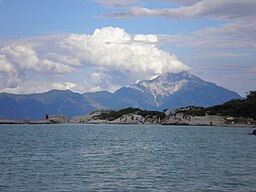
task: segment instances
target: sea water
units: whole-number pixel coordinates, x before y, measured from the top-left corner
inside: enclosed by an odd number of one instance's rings
[[[252,129],[248,128],[202,127],[162,126],[118,125],[0,125],[0,191],[20,192],[39,191],[135,191],[238,191],[245,192],[256,191],[256,136],[250,134]]]

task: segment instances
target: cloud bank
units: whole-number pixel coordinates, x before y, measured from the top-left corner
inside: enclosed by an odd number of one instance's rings
[[[138,7],[128,8],[127,11],[117,12],[99,16],[101,18],[114,18],[121,19],[132,18],[141,16],[150,17],[154,16],[165,17],[171,20],[205,19],[207,19],[224,22],[222,25],[199,30],[175,35],[160,35],[160,42],[166,44],[169,42],[172,46],[176,44],[180,46],[190,47],[199,49],[230,48],[248,48],[255,47],[256,37],[256,25],[255,21],[256,15],[256,1],[248,0],[239,1],[235,0],[165,0],[165,2],[178,5],[178,7],[172,8],[154,8]]]
[[[188,1],[168,1],[171,2],[178,2],[187,6],[181,6],[177,8],[165,8],[151,9],[143,7],[135,7],[131,9],[126,12],[122,12],[107,14],[101,17],[121,18],[125,18],[141,16],[162,16],[173,19],[201,18],[203,17],[219,19],[231,19],[245,17],[249,15],[256,15],[255,11],[256,7],[256,2],[251,0],[235,1],[237,0],[213,0],[215,1],[209,0],[202,0],[200,1],[194,1],[193,0],[194,4],[188,4],[187,5]]]
[[[19,87],[27,85],[26,81],[30,81],[29,85],[33,85],[31,79],[37,80],[39,76],[44,76],[49,79],[47,87],[57,87],[61,88],[66,87],[76,91],[108,90],[113,91],[121,86],[143,79],[147,79],[165,72],[178,72],[190,69],[173,55],[160,49],[157,47],[158,39],[156,35],[141,34],[133,35],[127,33],[124,29],[110,27],[106,27],[101,29],[96,29],[94,33],[90,35],[86,34],[71,34],[64,38],[57,41],[50,41],[46,38],[34,38],[32,44],[30,39],[19,41],[6,42],[3,47],[0,47],[0,79],[2,83],[0,85],[0,90],[13,90],[20,91]],[[75,83],[68,79],[64,80],[60,77],[70,74],[74,75],[82,71],[86,71],[88,69],[85,73],[85,78],[79,80]],[[60,82],[56,82],[56,74]],[[30,89],[25,88],[23,92]],[[44,39],[48,40],[44,44]]]

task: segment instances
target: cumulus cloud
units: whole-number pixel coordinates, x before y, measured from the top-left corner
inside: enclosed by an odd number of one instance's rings
[[[184,70],[188,70],[188,66],[179,61],[175,56],[161,50],[156,45],[158,40],[156,35],[145,35],[141,34],[133,36],[129,34],[120,28],[106,27],[107,28],[98,29],[91,35],[72,34],[62,42],[61,47],[69,51],[72,56],[80,59],[84,63],[101,67],[112,70],[117,70],[131,72],[141,78],[147,78],[153,75],[160,74],[164,72],[179,72]]]
[[[110,92],[113,92],[119,88],[120,88],[121,85],[127,84],[131,79],[132,82],[133,78],[131,78],[131,75],[128,79],[126,76],[128,74],[125,74],[119,71],[115,71],[111,70],[101,67],[97,67],[95,71],[89,75],[89,79],[90,80],[84,81],[84,86],[87,91],[87,92],[91,92],[107,90]]]
[[[12,42],[8,45],[3,46],[0,50],[0,67],[1,65],[0,74],[0,78],[1,82],[0,89],[7,88],[14,88],[18,86],[22,81],[24,81],[27,73],[30,72],[34,73],[35,76],[36,74],[43,75],[52,75],[70,73],[74,72],[76,70],[72,66],[67,64],[68,63],[68,59],[72,61],[72,58],[66,57],[62,57],[62,61],[52,60],[48,58],[39,58],[37,51],[31,46],[31,43],[24,43],[23,45],[19,43],[16,44]],[[64,59],[66,62],[65,64]]]
[[[23,71],[25,70],[29,70],[40,73],[60,73],[58,74],[74,72],[73,71],[75,70],[71,67],[48,59],[40,59],[38,56],[36,51],[31,47],[24,45],[16,45],[12,46],[8,46],[1,49],[1,53],[3,53],[16,67],[17,68]]]
[[[123,29],[110,27],[106,27],[101,29],[96,29],[93,34],[71,34],[57,41],[52,41],[47,38],[33,38],[33,40],[27,39],[20,41],[6,42],[0,49],[1,75],[1,79],[4,79],[1,88],[5,88],[26,85],[21,81],[26,81],[29,72],[30,78],[35,79],[39,76],[46,76],[50,78],[56,75],[60,76],[67,74],[74,74],[80,71],[85,71],[86,76],[82,80],[80,76],[81,83],[77,86],[73,86],[72,81],[68,84],[62,81],[57,84],[51,84],[50,88],[69,88],[73,90],[87,91],[100,90],[106,90],[113,91],[121,86],[133,83],[138,80],[151,78],[153,76],[158,75],[164,72],[179,72],[190,68],[177,59],[176,56],[161,50],[157,47],[158,39],[156,35],[144,34],[137,34],[135,35],[129,34]],[[66,78],[70,77],[72,80],[72,75],[66,76]],[[18,88],[12,90],[22,91]],[[45,44],[43,39],[47,39]],[[89,69],[88,73],[85,69]]]
[[[61,42],[59,44],[61,48],[69,52],[71,56],[80,60],[83,65],[95,67],[96,71],[90,75],[90,79],[85,84],[89,91],[104,90],[114,91],[121,86],[133,83],[142,79],[149,79],[164,72],[177,72],[189,70],[189,67],[177,59],[176,56],[161,50],[157,47],[158,39],[156,35],[144,34],[140,34],[132,35],[127,33],[124,29],[110,27],[106,27],[101,29],[97,29],[92,35],[80,34],[72,34]],[[91,84],[91,88],[87,85]]]
[[[66,55],[55,53],[50,52],[45,55],[45,59],[46,58],[50,60],[58,63],[62,63],[62,64],[71,66],[76,67],[78,67],[82,65],[79,59],[72,56]]]
[[[18,86],[17,85],[19,75],[17,71],[13,65],[6,59],[5,55],[0,55],[0,88],[2,87],[6,87],[10,88]]]

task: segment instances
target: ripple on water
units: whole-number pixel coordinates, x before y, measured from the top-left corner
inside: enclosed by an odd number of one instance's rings
[[[154,126],[90,125],[0,125],[0,191],[7,191],[254,191],[255,187],[256,170],[255,161],[256,157],[255,148],[255,137],[248,134],[253,130],[248,128],[243,129],[233,128]]]

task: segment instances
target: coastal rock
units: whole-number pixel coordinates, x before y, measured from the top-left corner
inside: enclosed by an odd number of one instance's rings
[[[196,116],[194,116],[185,115],[182,113],[177,113],[174,115],[169,117],[163,124],[180,125],[197,125],[202,126],[200,125],[210,126],[214,125],[215,126],[221,126],[225,124],[225,122],[224,117],[215,115]]]
[[[114,110],[100,110],[94,111],[89,114],[82,115],[73,117],[70,119],[69,123],[79,123],[100,124],[104,123],[111,124],[161,124],[162,122],[161,118],[163,119],[162,115],[164,115],[164,113],[153,111],[145,111],[135,108],[126,108],[118,111]]]
[[[252,134],[255,135],[256,135],[256,130],[253,130]]]
[[[126,114],[121,117],[116,119],[112,121],[110,121],[107,123],[114,124],[144,124],[145,120],[141,115],[132,114],[132,113],[130,114]]]
[[[93,123],[91,124],[97,123],[95,124],[101,123],[105,123],[106,121],[107,120],[102,117],[103,115],[103,114],[111,112],[107,110],[97,110],[95,111],[94,111],[89,114],[77,116],[72,117],[70,120],[71,123]]]
[[[67,116],[63,115],[50,115],[49,114],[48,119],[51,123],[68,123],[69,122],[69,118]]]

